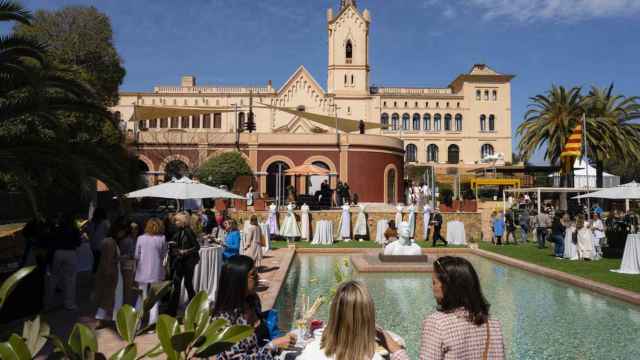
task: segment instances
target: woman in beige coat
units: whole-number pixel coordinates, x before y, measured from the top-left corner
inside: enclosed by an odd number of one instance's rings
[[[245,229],[243,245],[242,246],[242,253],[247,256],[251,257],[259,267],[262,257],[262,241],[261,230],[259,226],[257,216],[253,215],[250,220],[249,226]]]
[[[594,247],[593,242],[593,235],[590,228],[587,225],[583,216],[581,215],[576,218],[577,243],[577,247],[578,255],[581,260],[593,260],[593,251]]]

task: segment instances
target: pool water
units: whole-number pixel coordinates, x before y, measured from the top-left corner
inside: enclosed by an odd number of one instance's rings
[[[501,320],[508,359],[640,359],[640,308],[606,297],[482,258],[474,256],[468,256],[480,277],[485,296],[491,304],[491,316]],[[375,302],[377,323],[405,338],[411,358],[417,360],[420,343],[421,324],[424,317],[435,310],[436,304],[432,295],[430,274],[366,273],[353,272],[353,277],[366,283]],[[313,301],[316,296],[328,294],[331,288],[335,286],[334,273],[335,265],[349,256],[339,255],[297,255],[293,261],[287,278],[278,297],[275,307],[279,312],[281,329],[290,329],[298,313],[303,295],[309,295]],[[327,321],[329,305],[325,304],[315,317]]]

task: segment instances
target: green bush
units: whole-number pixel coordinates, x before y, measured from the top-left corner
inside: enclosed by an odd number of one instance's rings
[[[207,161],[196,171],[196,175],[201,182],[213,186],[225,185],[228,189],[232,189],[236,179],[242,176],[249,176],[253,174],[250,167],[242,155],[238,152],[226,152],[212,158]]]

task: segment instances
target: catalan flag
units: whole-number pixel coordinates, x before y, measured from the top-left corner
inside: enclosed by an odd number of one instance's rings
[[[561,153],[560,158],[563,165],[563,169],[566,173],[570,168],[577,157],[581,156],[582,144],[582,124],[577,124],[568,139]]]

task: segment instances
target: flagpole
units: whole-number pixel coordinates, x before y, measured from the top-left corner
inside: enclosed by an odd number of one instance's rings
[[[586,117],[586,113],[583,113],[582,119],[582,123],[584,138],[584,148],[583,159],[585,163],[586,167],[586,172],[585,170],[586,178],[586,187],[588,194],[590,191],[589,164],[588,159],[588,141],[587,134]],[[590,215],[590,198],[587,198],[587,214]]]

